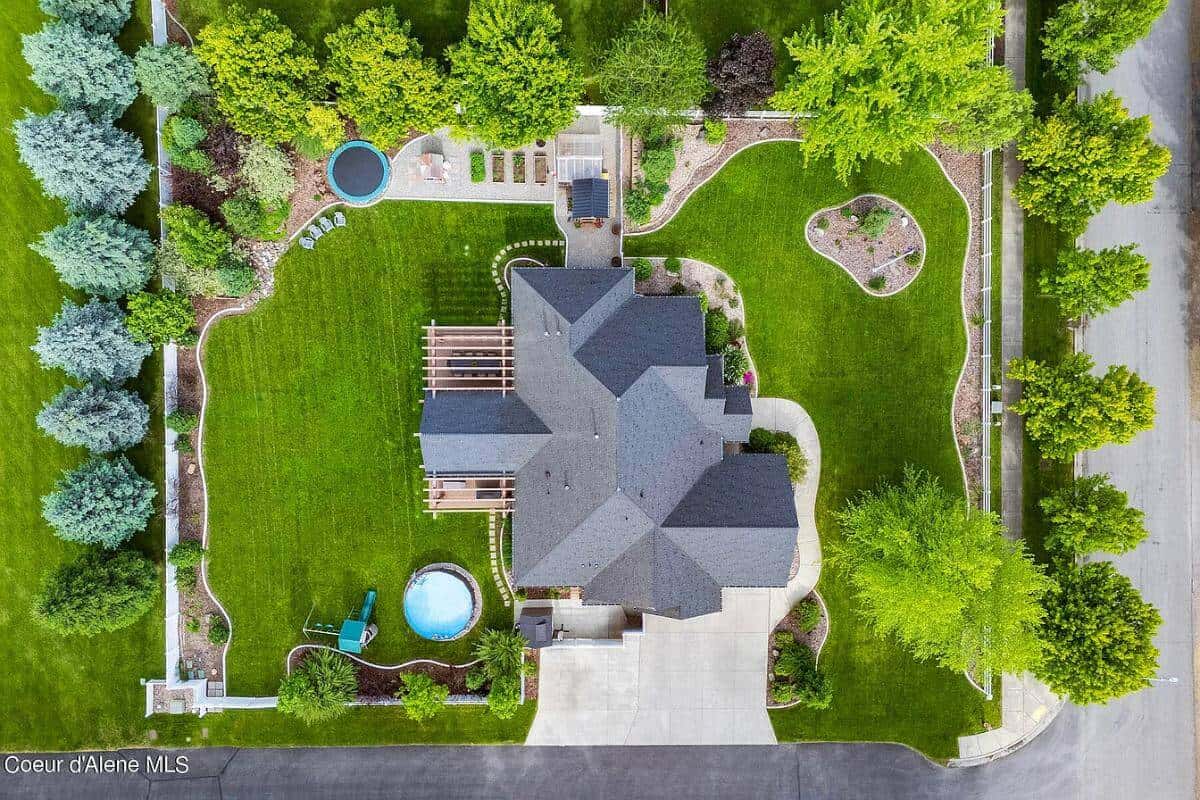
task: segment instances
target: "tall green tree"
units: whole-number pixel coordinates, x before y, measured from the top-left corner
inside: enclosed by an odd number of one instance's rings
[[[1078,566],[1066,563],[1056,572],[1054,584],[1043,600],[1046,613],[1039,632],[1044,648],[1043,659],[1034,671],[1052,690],[1078,704],[1104,703],[1148,686],[1157,668],[1158,652],[1152,640],[1162,620],[1157,610],[1143,599],[1128,578],[1118,573],[1111,563],[1102,561]]]
[[[341,27],[325,38],[329,54],[325,67],[326,78],[335,86],[338,109],[356,123],[364,136],[382,149],[388,149],[405,139],[412,130],[431,131],[448,124],[453,119],[453,96],[447,80],[434,59],[422,58],[422,45],[412,34],[410,21],[400,22],[393,7],[365,10],[350,24]]]
[[[1112,365],[1102,377],[1090,374],[1094,363],[1087,353],[1078,353],[1066,357],[1056,366],[1030,359],[1013,360],[1009,365],[1008,377],[1023,383],[1021,399],[1010,409],[1025,418],[1026,432],[1045,458],[1069,461],[1077,452],[1097,448],[1109,443],[1126,444],[1138,433],[1153,426],[1155,390],[1123,365]]]
[[[448,49],[452,77],[458,92],[461,132],[499,148],[518,148],[538,139],[549,139],[576,119],[575,106],[583,88],[579,68],[563,54],[559,40],[562,24],[552,4],[538,0],[472,0],[464,40]]]
[[[211,92],[206,69],[199,61],[191,49],[175,43],[156,45],[147,43],[138,50],[134,58],[134,75],[143,92],[154,105],[161,106],[173,111],[177,110],[194,97],[207,95]]]
[[[42,90],[56,98],[63,109],[80,109],[97,119],[114,120],[122,115],[137,96],[132,60],[123,53],[111,36],[91,32],[76,22],[59,21],[49,23],[36,33],[22,36],[23,54],[32,71],[31,80]]]
[[[869,157],[895,164],[907,152],[941,138],[958,147],[977,150],[1000,145],[1014,138],[1028,122],[1032,103],[1027,94],[1016,90],[1005,68],[987,65],[992,36],[999,30],[1002,17],[1001,5],[991,0],[852,0],[842,9],[784,41],[797,67],[782,90],[771,99],[775,108],[806,117],[800,124],[804,133],[803,151],[810,157],[830,157],[843,181]]]
[[[1077,479],[1041,500],[1040,504],[1050,530],[1046,538],[1046,545],[1051,550],[1068,556],[1085,555],[1098,551],[1119,554],[1132,550],[1149,535],[1144,525],[1144,515],[1142,510],[1128,506],[1128,495],[1112,485],[1107,475],[1097,474]]]
[[[1057,6],[1056,11],[1045,23],[1042,36],[1043,56],[1055,74],[1064,82],[1076,83],[1084,69],[1105,73],[1113,68],[1120,53],[1148,34],[1153,24],[1167,7],[1167,0],[1150,0],[1146,2],[1130,2],[1126,0],[1072,0]]]
[[[62,281],[73,288],[108,299],[116,299],[143,288],[152,276],[154,246],[147,232],[114,216],[76,215],[65,223],[43,234],[30,248],[44,257],[51,263]]]
[[[1077,247],[1060,251],[1053,267],[1043,270],[1039,277],[1039,290],[1057,299],[1064,315],[1071,318],[1099,315],[1114,308],[1149,286],[1150,265],[1147,259],[1137,252],[1137,245],[1129,244],[1097,251]]]
[[[711,89],[707,74],[706,52],[703,44],[693,30],[677,18],[668,18],[648,9],[613,41],[599,72],[598,83],[601,94],[610,107],[609,120],[641,137],[658,136],[687,121],[684,111],[699,108]]]
[[[130,462],[121,454],[112,459],[94,457],[79,467],[63,474],[54,491],[42,498],[43,516],[61,539],[86,544],[96,544],[109,549],[116,548],[145,528],[154,511],[153,502],[157,492],[152,483],[138,474]]]
[[[152,350],[147,344],[135,342],[124,324],[125,314],[117,304],[92,298],[86,305],[80,306],[65,299],[59,313],[49,326],[39,328],[37,341],[32,347],[42,365],[49,368],[61,368],[69,375],[80,380],[120,384],[136,376],[144,359]]]
[[[1152,199],[1155,182],[1169,169],[1170,151],[1150,140],[1151,123],[1149,117],[1130,118],[1127,110],[1114,94],[1107,92],[1090,101],[1077,102],[1072,96],[1062,100],[1051,116],[1026,129],[1018,141],[1018,156],[1025,164],[1025,171],[1014,187],[1014,196],[1027,212],[1060,226],[1068,233],[1081,233],[1089,218],[1111,201],[1123,204],[1140,203]]]
[[[154,563],[136,550],[119,550],[108,552],[98,548],[90,548],[82,553],[76,560],[60,566],[47,576],[40,591],[34,598],[33,617],[53,632],[64,635],[92,635],[119,630],[131,625],[150,610],[159,591],[158,573]]]
[[[306,129],[306,114],[316,91],[319,66],[310,47],[301,41],[270,11],[260,9],[251,13],[234,4],[223,18],[211,23],[201,30],[195,52],[200,61],[212,70],[212,81],[218,108],[237,132],[274,144],[287,142]]]
[[[997,515],[969,508],[962,498],[945,490],[934,477],[909,466],[900,485],[886,484],[852,501],[838,514],[844,540],[834,548],[832,557],[841,566],[859,602],[862,615],[880,635],[893,635],[919,659],[935,659],[939,665],[956,670],[1022,672],[1036,663],[1040,649],[1035,634],[1043,612],[1038,601],[1049,583],[1019,543],[1006,539]]]

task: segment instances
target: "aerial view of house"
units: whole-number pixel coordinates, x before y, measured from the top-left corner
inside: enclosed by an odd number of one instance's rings
[[[443,0],[10,0],[0,31],[5,314],[0,513],[10,550],[0,575],[2,797],[579,797],[1190,798],[1196,795],[1195,479],[1200,470],[1192,161],[1195,39],[1191,4],[945,0]]]

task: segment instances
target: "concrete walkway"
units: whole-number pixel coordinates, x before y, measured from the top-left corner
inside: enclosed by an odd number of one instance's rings
[[[1020,747],[1042,732],[1053,720],[1063,705],[1063,700],[1030,674],[1019,676],[1004,674],[1001,681],[1002,692],[1001,705],[1002,725],[998,728],[973,735],[958,737],[959,758],[952,760],[953,766],[970,766],[985,763],[1008,754]]]

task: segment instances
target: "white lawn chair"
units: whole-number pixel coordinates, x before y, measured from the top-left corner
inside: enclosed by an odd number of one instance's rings
[[[321,217],[318,221],[321,228],[323,232],[328,232],[333,230],[334,226],[332,222],[326,217]]]
[[[336,211],[333,216],[333,221],[336,227],[344,227],[347,223],[346,216],[340,211]]]
[[[299,241],[302,247],[309,250],[313,249],[315,245],[315,241],[311,238],[307,236],[302,236]]]
[[[308,234],[315,240],[317,240],[323,236],[323,232],[318,226],[314,224],[310,224],[307,229]]]

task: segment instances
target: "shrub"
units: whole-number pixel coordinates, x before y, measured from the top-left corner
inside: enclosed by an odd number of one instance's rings
[[[830,223],[826,216],[822,216],[817,218],[815,222],[815,227],[823,231],[828,229]]]
[[[870,210],[860,222],[857,230],[868,238],[875,239],[882,237],[890,225],[895,213],[887,208],[876,206]]]
[[[187,296],[168,291],[157,293],[140,292],[129,298],[126,324],[136,341],[148,342],[156,346],[170,342],[189,343],[194,340],[195,310]]]
[[[1144,601],[1130,580],[1118,572],[1110,562],[1102,561],[1079,566],[1068,563],[1061,565],[1055,576],[1055,583],[1044,599],[1046,613],[1040,632],[1045,654],[1034,671],[1055,693],[1068,696],[1076,704],[1104,703],[1148,686],[1157,669],[1158,650],[1152,641],[1163,620],[1155,607]]]
[[[214,167],[212,158],[206,153],[198,149],[198,145],[207,137],[207,132],[202,124],[194,118],[177,114],[169,118],[163,126],[162,139],[163,146],[171,160],[172,166],[204,175],[211,175]]]
[[[680,144],[679,140],[673,137],[668,136],[659,138],[647,140],[644,144],[640,162],[645,182],[648,187],[664,187],[663,192],[654,192],[660,196],[657,202],[661,202],[661,195],[665,193],[665,187],[676,165],[676,152]]]
[[[94,453],[107,453],[132,447],[142,441],[146,434],[149,422],[149,411],[145,403],[135,394],[123,389],[111,388],[89,383],[80,388],[68,386],[44,406],[37,416],[37,425],[47,434],[66,446],[84,446]]]
[[[60,539],[84,544],[96,544],[108,549],[116,548],[144,528],[152,514],[156,490],[151,482],[140,476],[124,456],[119,455],[111,460],[93,457],[76,469],[63,474],[52,493],[42,497],[43,516]]]
[[[243,194],[239,194],[222,202],[220,209],[230,230],[240,236],[265,241],[275,241],[283,238],[285,234],[283,226],[291,212],[291,205],[285,202],[276,207],[270,207],[258,200]]]
[[[306,128],[306,116],[317,82],[319,67],[310,47],[301,41],[269,11],[259,10],[251,13],[234,4],[223,18],[207,25],[200,31],[195,56],[212,70],[212,83],[216,96],[218,109],[238,132],[270,144],[289,141]]]
[[[325,40],[329,53],[325,68],[326,78],[333,84],[339,110],[355,122],[364,136],[382,149],[388,149],[405,139],[411,130],[431,131],[450,123],[454,115],[454,102],[450,85],[435,58],[424,58],[421,44],[411,33],[411,21],[400,22],[393,7],[366,9],[350,23],[329,34]]]
[[[663,266],[667,273],[674,275],[679,275],[682,270],[682,261],[680,258],[672,256],[665,259]]]
[[[649,222],[653,205],[649,193],[642,181],[635,183],[624,199],[625,212],[631,221],[640,226]]]
[[[1041,500],[1040,505],[1050,530],[1046,538],[1046,547],[1052,551],[1070,557],[1090,554],[1098,550],[1118,555],[1130,551],[1147,537],[1143,511],[1128,506],[1128,496],[1110,483],[1107,475],[1099,474],[1079,478]]]
[[[214,645],[220,646],[225,644],[229,641],[230,635],[230,629],[227,623],[223,617],[214,614],[210,618],[209,628],[207,637],[209,642]]]
[[[867,283],[868,288],[874,291],[883,291],[887,286],[887,281],[885,275],[877,275],[870,278]]]
[[[519,674],[505,674],[491,679],[491,686],[487,698],[489,710],[493,715],[500,719],[508,719],[514,716],[520,705],[521,679]]]
[[[745,334],[745,327],[741,320],[737,319],[729,319],[728,323],[729,339],[729,343],[736,343],[742,340]]]
[[[649,280],[653,274],[653,266],[649,259],[645,258],[635,258],[632,263],[632,267],[635,275],[635,281],[639,282]]]
[[[181,108],[194,97],[207,95],[211,92],[206,70],[189,48],[173,43],[158,45],[147,43],[138,50],[134,58],[134,75],[143,92],[150,100],[152,104],[174,110]]]
[[[474,0],[470,5],[465,39],[446,50],[461,112],[459,121],[465,132],[495,148],[515,149],[537,139],[549,139],[576,119],[576,105],[582,90],[581,72],[562,52],[559,41],[562,24],[551,3],[534,0]]]
[[[199,418],[196,413],[180,409],[176,409],[165,416],[165,426],[180,435],[186,435],[194,431],[198,426]]]
[[[773,702],[780,705],[786,704],[795,700],[795,690],[793,685],[789,682],[781,682],[777,681],[772,683],[771,688],[771,693]]]
[[[278,708],[281,713],[296,717],[308,725],[332,720],[345,714],[348,708],[347,704],[355,699],[357,692],[357,666],[346,657],[332,650],[318,649],[313,651],[294,669],[281,682],[278,694]]]
[[[96,119],[116,120],[136,98],[133,63],[120,49],[110,35],[92,33],[76,22],[60,21],[49,23],[36,33],[22,36],[23,54],[32,71],[31,79],[35,85],[56,98],[63,109],[82,109]]]
[[[822,614],[820,604],[814,599],[806,598],[796,605],[791,611],[789,615],[792,621],[804,632],[810,632],[816,628],[820,622]]]
[[[161,217],[167,228],[167,235],[186,265],[200,269],[214,269],[231,250],[232,240],[228,233],[214,223],[200,210],[184,205],[174,204],[162,210]]]
[[[239,143],[238,150],[241,160],[239,175],[243,188],[248,195],[268,205],[277,206],[286,202],[296,188],[292,163],[288,156],[277,148],[260,141],[252,140],[247,143]]]
[[[919,267],[921,263],[921,253],[919,250],[915,250],[904,256],[904,262],[911,267]]]
[[[29,114],[14,123],[13,130],[20,159],[33,173],[48,194],[65,202],[70,212],[89,211],[118,215],[125,212],[148,183],[152,167],[144,160],[141,142],[132,134],[116,128],[110,123],[93,121],[81,110],[51,112],[45,115]]]
[[[808,461],[807,457],[792,434],[781,431],[774,431],[762,428],[756,428],[751,431],[749,441],[745,448],[747,452],[756,453],[769,453],[782,455],[786,457],[790,481],[794,483],[802,482],[807,472]]]
[[[403,673],[400,677],[404,687],[395,695],[403,701],[404,710],[407,717],[416,722],[424,722],[437,716],[444,708],[449,695],[449,688],[423,673]]]
[[[79,24],[93,32],[116,37],[130,17],[131,0],[40,0],[39,7],[45,14]]]
[[[134,623],[152,607],[159,590],[158,575],[154,563],[136,551],[128,550],[105,551],[97,548],[89,548],[73,561],[58,567],[47,576],[40,591],[34,598],[33,613],[35,619],[53,632],[64,635],[92,635],[120,630]]]
[[[689,291],[683,283],[677,281],[672,286],[669,291],[670,296],[685,296],[689,294]]]
[[[707,62],[707,76],[714,89],[714,94],[705,106],[710,114],[730,116],[739,116],[752,107],[762,106],[775,91],[775,80],[774,76],[776,61],[773,43],[768,35],[761,30],[748,35],[735,33],[722,47],[718,55]]]
[[[188,632],[195,633],[199,633],[201,626],[199,620],[194,617],[188,616],[185,621],[185,628]],[[193,569],[193,581],[195,574]],[[194,588],[194,583],[191,587],[187,588]],[[177,585],[178,583],[178,575],[177,573]]]
[[[486,171],[485,154],[479,150],[473,150],[470,154],[470,170],[472,183],[482,183],[486,178]]]
[[[847,204],[839,208],[839,212],[842,217],[848,219],[854,215],[854,211],[851,205]]]
[[[1066,461],[1083,450],[1098,448],[1108,443],[1125,444],[1132,440],[1136,434],[1153,426],[1155,390],[1123,365],[1110,365],[1103,377],[1090,374],[1094,363],[1087,353],[1078,353],[1065,357],[1056,367],[1030,359],[1014,360],[1009,364],[1008,377],[1023,382],[1021,399],[1010,409],[1025,417],[1027,433],[1045,458]]]
[[[173,242],[167,236],[160,243],[155,259],[156,268],[166,283],[168,278],[176,291],[184,295],[197,295],[212,297],[219,295],[222,289],[219,277],[214,269],[206,267],[197,267],[186,263]]]
[[[218,267],[217,274],[222,286],[222,294],[231,297],[245,297],[258,287],[259,281],[254,269],[248,263],[232,260]]]
[[[708,354],[722,353],[731,341],[729,333],[729,320],[721,310],[710,310],[705,315],[705,347]]]
[[[151,275],[154,246],[147,232],[112,216],[74,216],[65,223],[43,234],[40,240],[29,247],[50,261],[62,281],[73,288],[109,299],[116,299],[145,286]]]
[[[796,641],[792,633],[788,631],[776,631],[773,636],[773,642],[776,649],[781,649],[791,645]]]
[[[176,567],[176,583],[177,587],[183,590],[188,591],[195,589],[198,584],[198,568],[194,566],[188,567]],[[196,621],[194,633],[199,631],[199,622]]]
[[[41,365],[48,368],[61,368],[69,375],[81,380],[121,384],[138,374],[143,360],[152,351],[148,345],[133,340],[124,324],[125,315],[117,304],[92,298],[87,305],[78,306],[66,299],[59,313],[48,327],[39,328],[37,342],[30,348],[38,355]]]
[[[207,551],[198,540],[182,540],[172,547],[168,557],[169,562],[178,569],[199,566]]]
[[[718,145],[724,141],[728,133],[728,123],[722,120],[711,118],[706,118],[703,123],[703,127],[705,139],[709,144]]]
[[[468,690],[472,692],[478,692],[489,680],[486,670],[482,667],[477,666],[470,669],[465,677],[465,684]]]
[[[686,121],[685,112],[698,107],[709,91],[704,45],[689,26],[673,17],[668,18],[653,11],[646,11],[614,40],[599,70],[598,81],[599,91],[611,108],[607,117],[615,124],[641,136],[660,134]]]
[[[474,655],[483,661],[483,668],[493,681],[500,676],[520,673],[523,654],[526,642],[523,636],[515,631],[506,631],[495,629],[488,629],[480,637],[474,648]]]
[[[745,373],[749,370],[749,360],[745,351],[736,345],[731,344],[726,346],[722,353],[723,357],[723,380],[726,385],[743,385]]]

